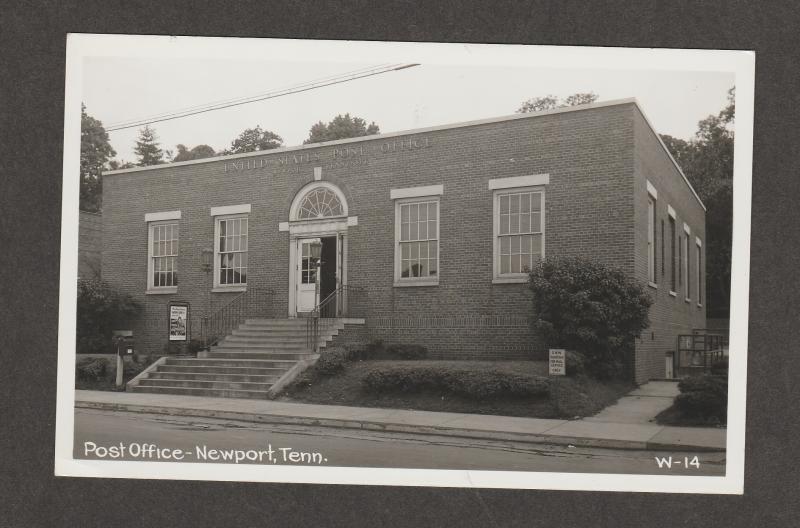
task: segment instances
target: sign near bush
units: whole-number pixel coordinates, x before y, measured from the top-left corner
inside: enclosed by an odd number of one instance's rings
[[[564,349],[549,349],[549,374],[562,376],[566,375],[566,353]]]

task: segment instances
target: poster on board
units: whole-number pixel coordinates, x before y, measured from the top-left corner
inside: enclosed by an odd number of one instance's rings
[[[187,341],[188,311],[188,305],[170,305],[169,310],[169,341]]]

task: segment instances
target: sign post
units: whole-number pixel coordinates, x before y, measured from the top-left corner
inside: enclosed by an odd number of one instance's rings
[[[549,375],[554,376],[566,376],[566,362],[565,355],[566,351],[563,349],[549,349]]]

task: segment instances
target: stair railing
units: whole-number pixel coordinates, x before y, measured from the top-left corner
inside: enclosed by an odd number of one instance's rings
[[[318,303],[310,313],[307,322],[307,346],[312,349],[315,354],[318,353],[318,345],[320,332],[319,327],[319,320],[343,317],[354,312],[356,305],[360,305],[359,298],[365,291],[364,288],[343,284]]]
[[[204,345],[206,349],[215,344],[222,338],[230,333],[249,318],[262,317],[268,317],[270,302],[270,298],[274,293],[273,289],[256,287],[248,287],[246,291],[242,292],[210,315],[204,316],[201,320],[201,332]]]
[[[721,334],[707,333],[705,329],[699,329],[690,334],[684,334],[677,337],[676,353],[674,357],[674,371],[677,375],[679,369],[691,367],[706,370],[724,357],[727,346],[727,337]]]

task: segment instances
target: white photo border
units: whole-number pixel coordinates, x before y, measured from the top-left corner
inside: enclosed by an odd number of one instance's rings
[[[540,489],[638,492],[743,494],[749,288],[755,52],[749,51],[466,44],[379,42],[119,35],[69,34],[67,38],[65,97],[62,222],[55,455],[55,475],[89,477],[414,486]],[[384,62],[389,60],[452,65],[519,65],[523,59],[528,67],[568,69],[631,69],[673,71],[719,71],[735,74],[736,127],[734,161],[732,276],[730,319],[730,351],[726,470],[725,477],[694,476],[496,471],[241,465],[215,464],[212,472],[207,464],[86,460],[73,458],[76,307],[78,265],[79,177],[80,127],[84,58],[97,57],[141,57],[257,60],[265,56],[285,56],[299,62],[325,61],[345,63],[357,60]]]

